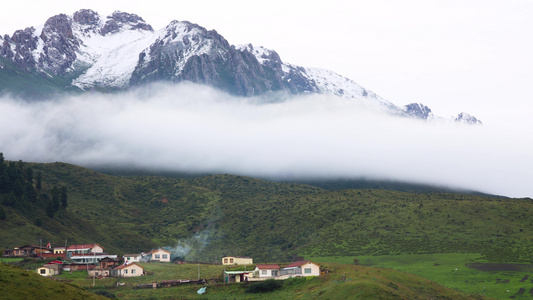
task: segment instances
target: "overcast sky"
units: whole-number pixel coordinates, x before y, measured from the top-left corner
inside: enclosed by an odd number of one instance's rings
[[[11,35],[14,30],[43,24],[50,16],[61,13],[71,14],[82,8],[90,8],[104,16],[118,10],[140,15],[157,30],[165,26],[172,20],[187,20],[217,31],[232,44],[250,43],[276,50],[284,61],[303,66],[329,69],[349,78],[397,105],[420,102],[429,106],[436,115],[449,116],[465,111],[484,121],[484,129],[469,129],[467,133],[444,129],[429,132],[425,129],[408,136],[410,125],[405,125],[404,139],[414,141],[418,136],[443,147],[426,148],[424,143],[415,144],[420,150],[409,154],[409,144],[398,140],[391,151],[399,156],[403,153],[413,160],[412,154],[426,155],[416,167],[422,169],[433,152],[435,161],[450,151],[456,154],[438,164],[425,165],[430,168],[446,167],[444,183],[513,196],[533,196],[532,182],[533,146],[533,93],[531,86],[533,79],[533,1],[525,0],[494,1],[468,0],[425,1],[421,0],[335,1],[316,2],[302,1],[171,1],[36,1],[20,0],[3,3],[0,13],[0,33]],[[408,179],[438,181],[438,172],[425,171],[406,175]],[[368,149],[385,157],[387,146],[370,140]],[[314,138],[310,136],[291,146],[303,151]],[[328,142],[347,148],[356,147],[337,137]],[[310,159],[321,159],[334,149],[325,147]],[[376,132],[378,139],[394,139],[387,130]],[[20,114],[33,115],[40,113],[25,107],[18,107]],[[313,124],[314,113],[305,113],[301,121]],[[5,145],[14,139],[15,132],[0,137]],[[341,161],[329,161],[343,172],[348,172]],[[243,125],[239,114],[226,122]],[[434,139],[438,132],[444,136],[442,145]],[[337,152],[338,157],[352,158],[348,152]],[[301,167],[306,165],[304,158],[299,164],[295,150],[295,164]],[[390,172],[397,179],[402,176],[400,170]],[[462,169],[461,175],[452,180],[453,172]],[[303,128],[286,125],[303,134]],[[35,132],[28,140],[42,138]],[[15,109],[10,102],[3,109]],[[273,134],[268,142],[277,143]],[[120,133],[121,128],[107,134]],[[461,146],[469,150],[453,150]],[[398,164],[397,168],[406,168],[405,164]],[[334,127],[326,126],[327,130],[334,131]],[[490,163],[495,167],[488,171]],[[44,124],[35,124],[35,129]],[[224,146],[233,151],[233,146]]]

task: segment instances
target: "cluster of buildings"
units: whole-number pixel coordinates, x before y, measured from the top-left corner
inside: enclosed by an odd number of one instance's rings
[[[43,276],[52,276],[57,275],[64,271],[86,270],[89,277],[132,277],[145,275],[144,269],[138,262],[171,262],[171,252],[160,248],[147,253],[131,254],[125,254],[121,257],[103,252],[104,248],[98,244],[84,244],[80,245],[71,245],[67,247],[56,247],[29,245],[4,250],[4,257],[25,257],[58,258],[37,269],[37,273]],[[252,270],[246,270],[246,266],[253,266],[253,259],[249,257],[226,256],[221,259],[222,265],[231,266],[244,266],[244,270],[236,271],[224,270],[224,283],[252,281],[261,281],[270,279],[281,280],[293,277],[314,276],[320,276],[320,266],[310,261],[297,261],[283,267],[277,264],[257,264]]]
[[[300,261],[294,262],[284,267],[281,267],[277,264],[257,264],[253,270],[247,270],[235,271],[224,270],[224,283],[252,281],[262,281],[270,279],[281,280],[294,277],[320,276],[320,266],[308,260],[306,261]],[[222,264],[230,266],[241,265],[253,265],[253,259],[249,257],[237,257],[230,256],[222,258]]]
[[[141,276],[145,275],[144,268],[137,263],[150,261],[161,262],[170,262],[171,252],[160,248],[147,253],[133,254],[126,254],[122,257],[104,252],[104,248],[98,244],[93,244],[71,245],[67,247],[57,247],[51,248],[49,244],[45,246],[28,245],[4,250],[4,256],[9,257],[27,257],[56,258],[59,259],[48,263],[37,269],[37,273],[43,276],[52,276],[60,274],[63,271],[87,270],[89,276],[102,277],[130,277]]]

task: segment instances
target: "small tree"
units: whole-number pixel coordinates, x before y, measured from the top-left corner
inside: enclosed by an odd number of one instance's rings
[[[67,189],[64,185],[62,188],[61,186],[60,195],[61,207],[65,210],[68,204],[67,202],[68,198]]]
[[[37,190],[41,190],[42,186],[42,173],[40,172],[38,172],[36,176],[36,188]]]
[[[54,186],[51,191],[51,197],[54,209],[54,212],[57,212],[59,209],[61,205],[61,200],[60,198],[61,194],[60,189],[56,186]]]
[[[56,211],[55,208],[54,201],[51,199],[50,199],[47,204],[46,209],[46,214],[49,218],[53,218]]]
[[[2,206],[1,204],[0,206],[0,220],[5,220],[7,217],[6,213],[3,207]]]

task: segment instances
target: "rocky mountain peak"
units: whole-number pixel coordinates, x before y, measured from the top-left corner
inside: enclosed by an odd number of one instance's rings
[[[73,62],[77,58],[76,52],[79,47],[79,42],[74,36],[72,28],[72,19],[63,13],[52,17],[47,20],[40,35],[41,40],[44,42],[43,50],[39,58],[39,63],[43,69],[54,74],[64,74],[68,68],[70,68]]]
[[[461,112],[463,113],[458,114],[458,116],[454,118],[454,120],[455,122],[467,124],[472,125],[482,125],[482,122],[475,117],[465,112]]]
[[[71,19],[67,15],[63,14],[59,14],[48,19],[45,24],[42,32],[40,36],[43,41],[46,42],[51,38],[66,39],[64,40],[74,39],[74,35],[73,35]]]
[[[80,25],[83,27],[82,31],[85,32],[93,31],[97,31],[100,26],[101,22],[102,22],[99,14],[96,12],[92,10],[88,9],[83,9],[74,13],[72,18],[74,22]]]
[[[146,23],[142,18],[135,14],[125,13],[126,12],[115,11],[113,14],[107,17],[107,20],[100,33],[104,35],[115,33],[122,29],[130,29],[128,30],[139,29],[144,30],[153,31],[152,26]]]
[[[420,103],[412,103],[405,106],[404,105],[404,110],[407,115],[412,118],[427,120],[428,118],[432,116],[432,113],[430,108]]]
[[[6,35],[4,42],[0,46],[0,54],[4,56],[13,60],[16,65],[20,66],[24,66],[30,68],[35,67],[35,60],[32,53],[38,46],[39,38],[35,34],[35,28],[31,27],[22,30],[18,30],[10,37]]]

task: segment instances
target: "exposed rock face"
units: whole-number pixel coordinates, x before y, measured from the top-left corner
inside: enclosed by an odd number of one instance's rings
[[[49,18],[46,22],[40,36],[41,39],[44,43],[43,51],[39,58],[39,65],[41,65],[43,69],[52,73],[55,75],[63,74],[69,69],[76,58],[76,52],[79,47],[79,41],[74,37],[71,25],[71,20],[67,15],[62,14]]]
[[[468,124],[473,125],[482,125],[482,122],[475,117],[467,113],[463,112],[456,117],[454,119],[455,122]]]
[[[117,11],[112,14],[108,19],[103,27],[100,32],[103,36],[104,35],[115,33],[124,28],[129,29],[127,30],[139,29],[153,31],[153,28],[148,24],[140,17],[138,15],[121,12]]]
[[[281,65],[270,68],[260,64],[254,55],[246,51],[239,51],[232,46],[220,35],[214,30],[208,31],[204,28],[189,22],[181,22],[173,21],[165,30],[164,34],[148,49],[142,52],[139,57],[139,62],[133,73],[130,81],[132,85],[137,85],[160,80],[164,80],[173,82],[188,81],[210,85],[237,95],[250,96],[262,94],[268,91],[285,90],[298,90],[291,84],[285,84],[282,79]]]
[[[91,10],[87,9],[83,9],[78,11],[73,14],[73,21],[78,24],[83,25],[83,31],[85,32],[96,31],[98,27],[99,28],[101,21],[99,14]]]
[[[432,113],[430,108],[422,104],[416,103],[412,103],[407,105],[404,107],[405,112],[409,117],[418,119],[422,119],[427,120],[431,115],[432,117]]]
[[[15,64],[20,67],[27,68],[34,68],[36,64],[35,60],[31,52],[36,49],[38,44],[38,37],[34,36],[35,29],[31,27],[24,30],[18,30],[13,34],[11,38],[7,36],[6,37],[1,50],[0,49],[0,53],[7,58],[12,59]],[[14,45],[14,51],[12,46],[10,45]]]

